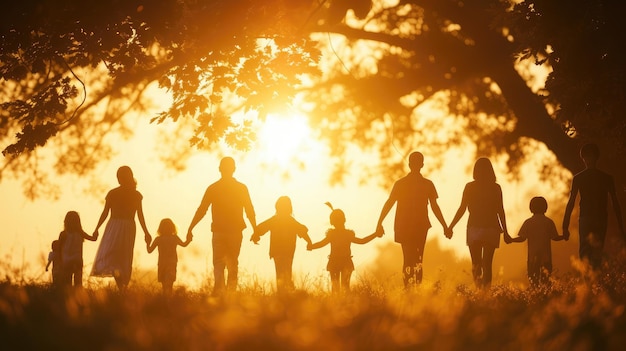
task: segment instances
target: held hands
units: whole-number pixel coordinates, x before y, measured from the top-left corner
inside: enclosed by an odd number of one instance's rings
[[[312,247],[313,245],[310,241],[307,245],[307,249],[308,251],[312,251],[313,247]]]
[[[453,232],[451,227],[444,227],[444,234],[446,238],[451,239],[453,235]]]
[[[377,227],[375,232],[376,236],[380,238],[381,237],[385,234],[384,229],[382,226],[379,226]]]
[[[570,233],[568,228],[564,228],[563,231],[563,236],[562,234],[563,240],[568,241],[570,236]]]
[[[385,234],[384,228],[383,228],[382,224],[379,223],[376,228],[375,235],[380,238],[381,237]]]
[[[99,231],[97,229],[93,232],[92,237],[95,239],[93,240],[97,240],[99,236]]]
[[[260,244],[259,243],[260,237],[258,234],[255,233],[251,235],[250,241],[251,241],[256,245]]]
[[[510,244],[510,243],[514,242],[513,238],[512,238],[508,232],[509,231],[504,231],[504,241],[506,244]]]

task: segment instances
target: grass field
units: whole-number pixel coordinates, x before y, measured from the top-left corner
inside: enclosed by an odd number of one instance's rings
[[[327,350],[331,351],[378,350],[622,350],[626,344],[626,275],[622,269],[614,269],[595,276],[581,272],[555,281],[550,289],[533,290],[511,285],[497,285],[486,291],[478,291],[471,286],[450,281],[427,282],[413,291],[386,287],[375,282],[356,281],[350,294],[334,296],[312,283],[288,295],[277,295],[255,282],[242,283],[239,291],[219,298],[212,297],[208,287],[193,291],[178,287],[172,296],[163,296],[157,286],[135,284],[122,294],[112,287],[88,288],[77,291],[58,292],[46,285],[11,282],[7,279],[0,283],[0,350]]]

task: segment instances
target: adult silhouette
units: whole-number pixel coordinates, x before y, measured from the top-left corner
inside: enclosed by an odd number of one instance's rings
[[[569,226],[571,216],[575,203],[576,198],[580,193],[579,214],[579,256],[581,260],[586,260],[594,270],[601,267],[602,253],[607,232],[608,214],[608,198],[610,198],[621,236],[626,239],[621,211],[616,192],[613,177],[597,168],[597,164],[600,154],[598,146],[594,144],[584,144],[580,150],[580,156],[585,165],[585,169],[573,177],[569,199],[566,206],[562,227],[564,240],[568,240],[570,235]]]
[[[110,218],[106,225],[102,240],[98,248],[92,269],[91,276],[114,277],[119,289],[123,289],[127,286],[131,278],[133,255],[136,232],[135,215],[137,217],[145,235],[145,241],[150,242],[152,238],[146,226],[142,206],[143,195],[136,189],[137,183],[129,166],[121,166],[117,172],[119,186],[109,191],[106,196],[104,208],[93,235],[97,239],[99,229],[110,213]]]
[[[412,152],[409,157],[409,165],[410,171],[407,175],[395,182],[388,198],[382,207],[377,226],[376,233],[385,232],[381,224],[393,206],[397,203],[394,225],[395,241],[401,244],[403,255],[403,277],[405,288],[421,282],[423,273],[422,264],[425,244],[428,230],[431,226],[428,215],[428,207],[429,203],[433,213],[446,231],[446,224],[437,201],[438,194],[432,181],[423,177],[420,172],[424,164],[424,156],[419,152]]]
[[[447,231],[446,236],[451,238],[454,227],[467,210],[469,214],[467,225],[467,244],[469,248],[472,262],[472,273],[476,286],[480,288],[489,288],[492,280],[492,263],[495,249],[499,247],[500,233],[504,232],[504,239],[507,244],[513,242],[508,232],[503,204],[502,191],[500,185],[496,182],[496,178],[491,161],[487,158],[481,157],[474,164],[473,176],[474,180],[465,185],[460,205]]]
[[[193,229],[206,214],[211,206],[212,224],[211,222],[214,273],[214,294],[221,294],[226,288],[231,291],[236,289],[238,280],[238,260],[243,236],[242,231],[246,226],[243,216],[244,210],[253,230],[256,230],[256,223],[255,214],[247,186],[236,180],[233,176],[236,168],[234,159],[230,157],[225,157],[220,161],[219,170],[222,177],[207,188],[200,204],[188,228],[188,236],[192,235]],[[228,272],[227,284],[225,280],[225,272],[226,268]]]

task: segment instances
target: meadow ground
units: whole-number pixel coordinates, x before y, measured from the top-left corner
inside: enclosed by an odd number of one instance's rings
[[[551,288],[534,290],[512,285],[496,285],[487,291],[479,291],[468,285],[442,281],[427,282],[413,291],[387,287],[374,282],[355,281],[351,294],[335,296],[311,284],[289,294],[278,295],[253,283],[242,283],[239,291],[218,298],[212,297],[208,287],[192,291],[180,287],[170,296],[163,296],[158,287],[135,284],[122,294],[112,287],[94,288],[61,292],[46,285],[14,283],[6,279],[0,283],[0,349],[5,350],[326,350],[330,351],[377,350],[622,350],[626,342],[626,274],[622,268],[595,275],[580,272],[553,282]]]

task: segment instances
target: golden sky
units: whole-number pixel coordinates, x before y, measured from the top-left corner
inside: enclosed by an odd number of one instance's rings
[[[231,153],[237,163],[236,178],[248,185],[259,223],[274,214],[274,203],[279,196],[286,195],[292,198],[295,218],[307,226],[313,241],[321,240],[327,228],[330,211],[324,204],[327,200],[346,213],[347,227],[355,230],[360,238],[374,232],[380,210],[390,189],[383,189],[373,184],[358,185],[355,178],[348,178],[344,185],[332,187],[328,184],[329,170],[325,160],[325,148],[311,138],[305,120],[300,116],[270,118],[267,129],[260,132],[259,140],[254,151]],[[184,238],[188,226],[207,186],[219,178],[218,156],[199,152],[188,161],[188,169],[176,175],[164,168],[154,151],[159,126],[138,121],[136,137],[120,147],[125,152],[98,168],[98,175],[109,189],[117,186],[116,171],[120,165],[130,165],[138,182],[138,189],[144,196],[144,212],[149,230],[154,236],[160,219],[168,217],[177,225],[180,237]],[[4,229],[0,255],[4,264],[0,268],[6,270],[8,265],[17,269],[28,280],[49,281],[51,275],[44,270],[51,242],[61,232],[65,213],[71,210],[79,211],[85,231],[92,234],[102,209],[106,192],[95,196],[84,193],[85,181],[67,177],[61,198],[56,202],[43,199],[31,202],[24,198],[17,182],[0,183],[0,194],[3,201],[2,221]],[[195,287],[212,277],[210,211],[195,229],[193,242],[186,248],[179,247],[179,273],[177,283]],[[426,176],[434,182],[439,194],[439,204],[448,223],[457,209],[465,183],[470,181],[469,171],[474,160],[464,156],[462,150],[451,150],[445,157],[444,168]],[[500,175],[510,232],[514,237],[523,220],[529,216],[527,204],[531,196],[546,195],[551,186],[532,179],[523,183],[510,181]],[[252,231],[246,228],[240,258],[240,271],[243,279],[257,279],[272,284],[274,279],[274,266],[268,255],[269,237],[265,235],[258,246],[248,241]],[[295,277],[327,277],[326,266],[329,247],[308,252],[304,241],[299,239],[294,262]],[[355,277],[364,272],[376,256],[378,246],[393,241],[393,209],[385,221],[386,236],[365,245],[353,245],[353,257],[356,268]],[[437,238],[444,248],[454,249],[460,257],[469,257],[465,241],[465,224],[467,213],[457,226],[452,240],[445,239],[439,224],[431,213],[432,227],[428,238]],[[150,278],[145,271],[156,273],[158,252],[147,254],[139,226],[135,249],[135,279]],[[106,279],[88,277],[99,240],[95,243],[87,240],[84,245],[85,285],[113,283]],[[287,162],[294,156],[301,158],[307,166],[303,170],[295,168]],[[280,138],[286,127],[292,137]],[[425,162],[436,156],[425,154]],[[283,177],[284,170],[290,170],[289,177]],[[496,163],[496,173],[504,172]],[[520,244],[517,250],[524,252],[525,247]],[[560,228],[560,218],[554,218]],[[536,166],[529,165],[529,173]]]

